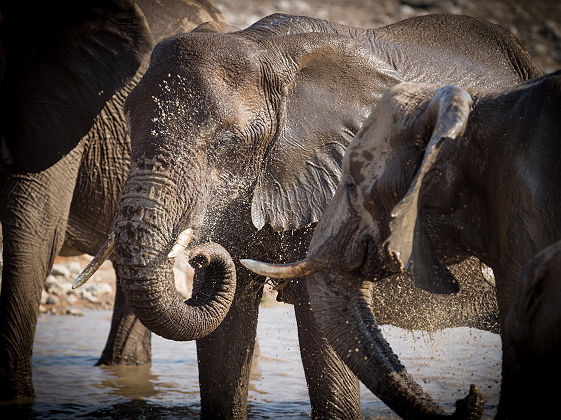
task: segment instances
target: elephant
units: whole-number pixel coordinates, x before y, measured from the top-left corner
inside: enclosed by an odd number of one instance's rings
[[[315,230],[306,259],[286,266],[262,267],[279,274],[292,271],[307,272],[308,289],[315,317],[333,346],[337,340],[347,342],[338,347],[340,355],[357,341],[369,343],[375,324],[371,311],[364,298],[369,292],[367,280],[406,270],[419,287],[435,293],[454,293],[459,283],[449,270],[447,264],[475,257],[494,269],[503,352],[503,376],[507,389],[501,393],[497,417],[516,417],[523,414],[517,410],[523,390],[514,395],[510,371],[516,371],[516,350],[507,350],[519,336],[531,353],[534,343],[524,333],[524,317],[537,317],[530,322],[541,322],[539,330],[531,323],[537,346],[541,336],[557,334],[556,318],[541,320],[559,307],[557,286],[546,284],[554,281],[556,248],[549,248],[532,262],[521,278],[547,277],[543,280],[519,280],[524,266],[538,253],[560,239],[561,231],[557,209],[561,194],[556,182],[561,171],[558,161],[561,97],[561,71],[513,86],[492,90],[412,83],[393,86],[379,102],[345,154],[342,179],[335,195]],[[357,347],[359,351],[347,360],[355,374],[366,370],[360,378],[377,375],[378,368],[361,362],[373,358],[367,344]],[[334,324],[333,305],[340,300],[339,325]],[[341,331],[349,330],[346,317],[354,317],[354,327],[346,337]],[[345,283],[349,283],[355,290],[344,294]],[[530,305],[538,305],[535,313]]]
[[[560,310],[561,294],[561,240],[542,251],[528,262],[523,269],[512,304],[506,316],[503,337],[503,347],[504,361],[501,388],[501,404],[498,417],[512,419],[516,418],[549,417],[556,409],[557,388],[554,384],[561,373],[561,365],[558,358],[561,353],[561,314]]]
[[[211,28],[167,38],[154,48],[148,70],[126,99],[125,107],[131,132],[132,151],[131,168],[120,197],[111,235],[89,269],[76,280],[81,285],[111,251],[127,299],[138,319],[152,331],[168,339],[196,339],[202,417],[246,418],[247,414],[247,391],[263,279],[237,263],[237,280],[234,300],[222,323],[210,333],[219,302],[211,297],[205,306],[183,301],[175,290],[172,270],[174,250],[188,245],[182,237],[192,235],[193,244],[212,240],[223,245],[235,261],[248,255],[259,255],[279,263],[304,257],[315,225],[338,185],[344,151],[386,89],[404,80],[495,88],[512,85],[541,73],[519,42],[504,28],[466,16],[432,15],[413,18],[376,29],[354,28],[310,17],[273,14],[242,30]],[[295,280],[291,283],[300,347],[314,417],[360,418],[359,381],[329,345],[312,316],[305,282]],[[405,414],[441,414],[419,389],[407,382],[401,382],[387,394],[414,393],[410,401],[392,408]]]
[[[178,32],[185,32],[206,21],[227,22],[219,10],[206,0],[127,1],[88,0],[84,1],[64,1],[55,7],[51,2],[20,2],[2,1],[0,5],[0,157],[0,218],[3,240],[2,287],[0,301],[0,400],[33,397],[31,357],[41,292],[56,255],[95,254],[110,232],[118,198],[130,166],[130,140],[123,110],[124,99],[145,71],[154,42]],[[138,322],[127,305],[118,284],[111,332],[99,364],[140,364],[150,361],[150,332]]]

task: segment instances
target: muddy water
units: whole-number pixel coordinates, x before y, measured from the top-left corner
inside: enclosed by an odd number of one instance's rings
[[[85,317],[41,315],[39,319],[33,357],[35,388],[38,396],[33,404],[26,406],[0,406],[0,411],[21,418],[57,419],[70,418],[122,418],[163,419],[197,418],[200,412],[195,343],[175,343],[153,335],[153,362],[150,366],[113,368],[93,366],[101,352],[110,326],[111,311],[85,310]],[[478,384],[486,398],[485,418],[491,418],[496,411],[499,389],[501,346],[497,335],[466,328],[449,329],[433,334],[410,332],[386,325],[383,330],[390,343],[408,369],[424,388],[436,398],[446,411],[453,412],[453,402],[467,393],[470,383]],[[260,356],[254,364],[249,395],[250,418],[291,418],[296,419],[309,417],[310,409],[303,371],[299,358],[295,320],[292,305],[261,307],[258,329]],[[362,413],[366,417],[396,418],[389,409],[362,386]]]

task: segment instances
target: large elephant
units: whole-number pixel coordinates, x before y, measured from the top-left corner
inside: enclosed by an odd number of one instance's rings
[[[175,291],[169,252],[182,232],[194,231],[194,243],[213,239],[222,244],[235,259],[256,254],[279,262],[303,257],[315,224],[335,190],[341,173],[341,162],[345,149],[371,109],[387,88],[403,80],[449,83],[490,88],[514,84],[540,73],[529,56],[510,33],[498,26],[464,16],[434,15],[410,19],[385,27],[367,30],[349,27],[311,18],[277,14],[264,18],[245,30],[222,33],[211,28],[169,38],[155,47],[148,70],[126,101],[132,140],[132,167],[120,198],[112,236],[105,247],[114,247],[115,264],[127,298],[141,322],[158,334],[171,339],[197,339],[202,416],[245,417],[250,366],[254,345],[262,278],[239,266],[235,299],[221,326],[202,339],[215,315],[216,300],[204,305],[183,302]],[[301,351],[314,417],[360,418],[358,381],[327,343],[313,319],[304,282],[295,282],[293,292]],[[412,395],[400,413],[441,413],[411,383],[396,381],[388,393]]]
[[[501,404],[498,417],[510,419],[547,418],[557,410],[558,387],[554,385],[561,374],[561,362],[559,358],[561,350],[561,242],[557,242],[536,255],[523,269],[512,304],[506,316],[503,337],[503,368],[501,390]]]
[[[46,2],[2,1],[0,5],[0,147],[0,216],[3,238],[3,263],[0,308],[0,400],[33,396],[31,354],[40,298],[45,279],[57,255],[95,254],[110,232],[118,197],[130,166],[130,142],[123,110],[124,99],[145,71],[154,42],[178,32],[185,32],[206,21],[225,21],[219,11],[207,1],[178,0],[160,1],[138,1],[81,0],[56,3]],[[143,363],[150,360],[150,332],[138,322],[126,304],[118,286],[112,329],[100,363],[112,364]]]
[[[347,343],[337,348],[341,355],[358,340],[365,344],[348,361],[353,371],[369,378],[378,374],[377,368],[362,360],[371,360],[371,327],[374,321],[364,297],[369,292],[365,279],[380,277],[405,267],[419,287],[435,292],[455,291],[459,284],[446,265],[474,255],[494,270],[504,349],[508,349],[516,332],[513,319],[559,311],[558,290],[551,286],[547,296],[541,295],[540,282],[531,296],[518,294],[518,283],[522,268],[537,253],[561,238],[561,228],[558,206],[561,196],[557,181],[561,175],[559,134],[561,127],[561,71],[511,87],[491,91],[404,83],[392,88],[380,101],[345,155],[343,177],[335,196],[315,231],[306,259],[287,268],[270,267],[278,272],[307,268],[318,272],[308,277],[308,288],[312,297],[314,313],[331,343],[337,340]],[[513,369],[512,350],[503,352],[503,370],[508,392],[501,393],[498,416],[515,417],[521,414],[509,380]],[[533,302],[537,292],[544,302],[534,315],[521,313],[521,303],[513,304],[514,297]],[[334,324],[333,307],[339,301],[339,325]],[[355,328],[351,330],[344,322],[349,311]],[[549,250],[538,262],[551,257],[555,250]],[[344,289],[344,282],[351,282],[355,289]],[[555,333],[546,322],[539,327]],[[344,272],[330,275],[341,266],[345,267]],[[505,319],[510,310],[510,324],[505,326]]]

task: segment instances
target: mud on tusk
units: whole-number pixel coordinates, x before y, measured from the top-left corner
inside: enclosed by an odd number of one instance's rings
[[[111,232],[108,238],[102,247],[96,255],[78,276],[72,285],[72,289],[75,289],[81,286],[91,278],[92,276],[99,268],[109,257],[112,253],[114,249],[115,245],[115,237],[114,232]]]
[[[306,259],[292,263],[284,264],[274,264],[262,262],[250,259],[243,259],[239,262],[250,270],[261,275],[273,278],[293,278],[307,275],[320,269],[320,265]]]
[[[180,233],[175,243],[172,248],[167,257],[170,258],[175,258],[181,252],[186,249],[192,237],[193,231],[190,227]]]

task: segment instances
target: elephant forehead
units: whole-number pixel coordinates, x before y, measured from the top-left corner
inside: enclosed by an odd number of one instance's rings
[[[163,67],[182,72],[200,72],[209,78],[218,76],[232,84],[237,84],[246,79],[253,79],[260,72],[262,51],[258,44],[234,33],[194,32],[175,35],[166,39],[158,44],[153,51],[151,62],[151,67]]]

